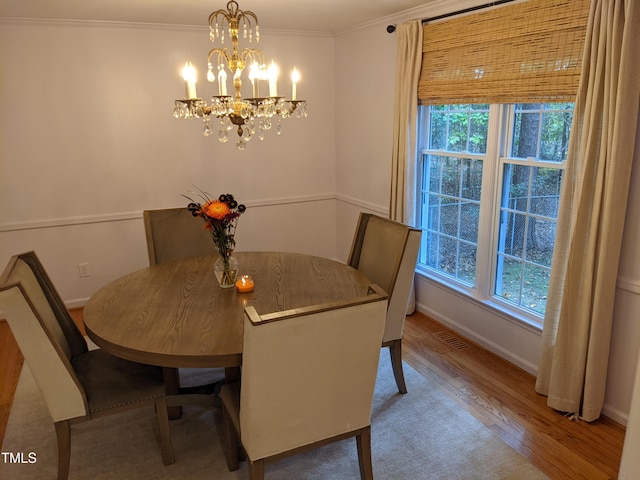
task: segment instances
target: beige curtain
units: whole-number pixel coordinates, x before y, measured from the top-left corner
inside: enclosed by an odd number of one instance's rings
[[[396,30],[397,38],[396,80],[394,117],[393,122],[394,128],[393,137],[391,190],[389,215],[391,219],[415,226],[416,152],[416,132],[418,100],[417,96],[419,75],[422,61],[422,24],[420,20],[415,20],[399,25]]]
[[[396,30],[397,34],[397,49],[394,117],[393,122],[392,170],[390,200],[389,218],[412,226],[416,224],[415,211],[416,199],[416,147],[417,143],[416,134],[418,99],[417,95],[420,72],[422,61],[422,37],[423,29],[421,20],[415,20],[399,25]],[[415,292],[412,286],[406,313],[410,316],[415,310]]]
[[[587,421],[599,418],[604,400],[611,328],[619,257],[639,113],[640,83],[640,3],[636,0],[593,0],[590,10],[579,91],[577,97],[563,190],[561,198],[555,249],[542,340],[542,356],[536,384],[537,391],[548,396],[548,405],[557,410],[574,414]]]

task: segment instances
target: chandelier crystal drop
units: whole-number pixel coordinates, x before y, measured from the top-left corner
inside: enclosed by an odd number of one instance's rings
[[[192,64],[187,62],[182,72],[185,83],[185,98],[175,100],[173,117],[187,119],[198,118],[204,121],[204,136],[213,135],[213,118],[220,119],[220,128],[217,137],[222,144],[228,141],[228,134],[235,126],[238,139],[236,146],[240,150],[244,150],[248,141],[255,135],[262,140],[275,119],[277,135],[281,134],[281,119],[293,118],[304,118],[308,115],[306,101],[297,99],[297,85],[301,77],[295,66],[291,75],[292,87],[290,100],[278,95],[277,84],[278,68],[273,61],[270,66],[266,66],[263,52],[259,49],[246,47],[239,49],[239,35],[250,44],[259,43],[260,35],[257,16],[253,12],[240,10],[236,1],[232,0],[227,3],[226,10],[221,9],[209,14],[209,38],[212,43],[224,45],[226,36],[231,39],[231,49],[225,46],[215,47],[209,51],[207,59],[207,80],[212,83],[218,82],[218,95],[212,96],[210,106],[196,95],[196,73]],[[249,79],[252,85],[252,98],[242,98],[241,92],[243,71],[249,66]],[[227,77],[233,82],[233,96],[227,93]],[[260,96],[260,87],[263,83],[269,90],[269,96]]]

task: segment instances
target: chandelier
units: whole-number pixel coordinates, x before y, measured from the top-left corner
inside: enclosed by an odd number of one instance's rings
[[[281,134],[281,120],[291,117],[302,118],[307,116],[307,108],[306,101],[297,99],[297,84],[301,78],[295,66],[291,76],[292,84],[292,95],[290,100],[278,95],[277,85],[278,69],[274,62],[267,68],[261,49],[244,47],[241,51],[238,46],[240,29],[243,40],[259,43],[260,35],[257,16],[253,12],[240,10],[236,1],[232,0],[227,3],[226,10],[219,9],[209,15],[209,37],[212,43],[218,42],[224,46],[226,33],[231,41],[231,50],[227,47],[211,49],[208,54],[208,64],[207,81],[218,82],[218,95],[212,96],[210,105],[198,97],[196,91],[196,73],[192,64],[187,62],[182,72],[185,83],[186,98],[175,100],[174,117],[187,119],[198,118],[204,121],[204,135],[208,137],[213,134],[212,121],[219,120],[218,140],[222,143],[228,142],[229,132],[235,128],[239,138],[236,145],[239,150],[244,150],[248,141],[256,134],[262,140],[266,131],[271,129],[275,119],[277,135]],[[241,93],[242,82],[241,76],[246,66],[250,66],[248,77],[252,85],[252,97],[243,99]],[[227,69],[231,74],[234,95],[227,94]],[[269,96],[260,96],[260,83],[268,84]]]

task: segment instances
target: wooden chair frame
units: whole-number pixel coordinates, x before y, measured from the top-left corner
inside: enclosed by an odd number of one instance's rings
[[[388,284],[384,286],[380,280],[372,279],[386,289],[389,295],[387,326],[383,340],[382,348],[389,348],[392,369],[397,386],[400,393],[407,393],[402,364],[402,334],[409,297],[413,284],[413,273],[416,265],[421,236],[421,230],[409,227],[401,223],[372,214],[361,212],[359,217],[347,264],[352,267],[360,270],[360,260],[369,222],[373,219],[383,222],[389,227],[402,231],[404,236],[404,240],[401,253],[393,261],[393,267]],[[402,285],[397,285],[399,275],[411,273],[410,281],[403,277]]]

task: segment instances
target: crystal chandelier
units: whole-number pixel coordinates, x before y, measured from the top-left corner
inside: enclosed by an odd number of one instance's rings
[[[277,135],[281,133],[281,120],[293,116],[297,118],[307,117],[307,108],[306,101],[297,99],[297,84],[300,78],[298,71],[294,68],[292,74],[292,96],[290,100],[278,95],[277,88],[278,69],[274,62],[267,69],[262,51],[256,48],[244,48],[240,51],[238,46],[240,30],[243,40],[259,43],[260,35],[257,16],[253,12],[240,10],[236,1],[232,0],[227,3],[226,10],[219,9],[209,15],[209,36],[212,43],[225,44],[225,33],[231,40],[231,50],[227,47],[211,49],[208,54],[208,69],[207,78],[209,82],[218,82],[218,95],[211,96],[211,106],[196,96],[196,74],[192,64],[188,61],[182,72],[185,82],[186,98],[175,100],[174,118],[201,118],[204,123],[204,135],[209,136],[213,133],[211,120],[219,119],[220,127],[218,134],[219,141],[225,144],[228,140],[228,135],[235,125],[238,136],[237,149],[244,150],[247,142],[256,134],[262,140],[266,131],[270,130],[275,119]],[[243,99],[241,95],[241,76],[246,66],[249,66],[249,79],[252,85],[252,97]],[[227,70],[231,72],[234,96],[227,94]],[[269,96],[260,96],[260,83],[268,83]]]

